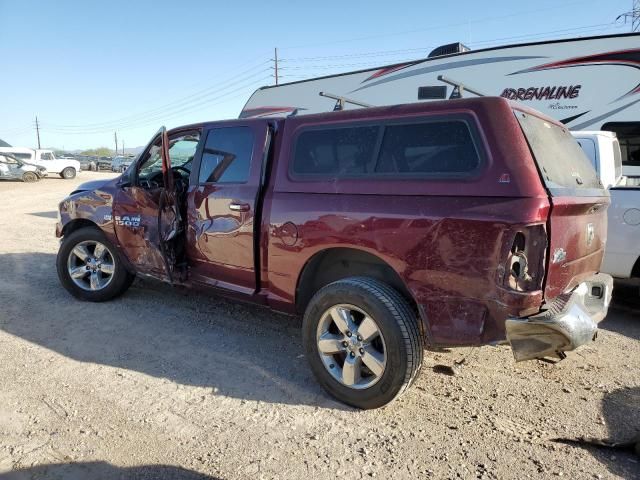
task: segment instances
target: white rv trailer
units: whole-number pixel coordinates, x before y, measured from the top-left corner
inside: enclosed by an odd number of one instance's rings
[[[469,87],[461,93],[465,96],[484,95],[501,96],[521,102],[565,123],[572,130],[606,130],[615,132],[620,142],[623,159],[623,173],[628,176],[640,176],[640,34],[622,34],[521,44],[470,51],[460,44],[446,45],[435,50],[425,59],[261,88],[254,92],[240,114],[241,118],[326,112],[341,104],[346,109],[460,97],[460,84]],[[336,96],[349,100],[336,102]]]

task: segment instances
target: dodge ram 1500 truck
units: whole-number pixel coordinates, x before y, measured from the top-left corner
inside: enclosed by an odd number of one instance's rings
[[[597,324],[607,313],[612,287],[611,277],[599,272],[605,246],[609,197],[580,147],[562,124],[506,99],[485,97],[286,117],[221,121],[159,130],[133,165],[117,179],[85,183],[60,203],[56,235],[62,239],[56,263],[60,281],[72,295],[87,301],[105,301],[123,293],[138,273],[184,286],[205,287],[284,312],[303,315],[302,341],[310,367],[321,385],[339,400],[361,408],[375,408],[389,403],[407,389],[420,371],[425,346],[467,346],[509,342],[517,361],[564,354],[596,338]]]

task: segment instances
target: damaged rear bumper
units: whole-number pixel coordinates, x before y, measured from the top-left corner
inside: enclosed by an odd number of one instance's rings
[[[516,362],[551,356],[564,357],[564,352],[573,350],[595,338],[598,323],[606,316],[611,298],[613,283],[612,276],[600,273],[591,277],[571,291],[561,295],[545,307],[541,313],[525,318],[508,318],[505,323],[507,338],[512,348]]]

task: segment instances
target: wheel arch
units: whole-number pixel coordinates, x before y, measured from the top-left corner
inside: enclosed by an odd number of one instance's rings
[[[89,227],[100,229],[100,227],[94,222],[90,220],[83,218],[76,218],[78,219],[73,219],[68,222],[64,226],[62,230],[62,236],[66,236],[77,230],[82,228]]]
[[[370,277],[386,283],[391,286],[410,302],[416,313],[420,313],[416,302],[405,282],[398,273],[388,262],[376,255],[367,251],[351,247],[331,247],[317,252],[308,259],[298,275],[295,294],[295,305],[297,313],[302,313],[315,293],[321,288],[330,283],[344,278],[358,276]]]

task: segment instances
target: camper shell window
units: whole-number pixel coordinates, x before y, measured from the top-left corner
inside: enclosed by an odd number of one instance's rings
[[[304,129],[297,137],[290,172],[294,177],[363,178],[383,177],[400,178],[455,178],[476,175],[482,164],[482,156],[475,140],[476,133],[469,122],[462,118],[432,118],[408,123],[390,122],[342,127],[327,126]]]
[[[514,112],[519,122],[540,172],[542,179],[549,190],[564,189],[579,190],[592,189],[601,189],[602,187],[593,165],[568,129],[533,115],[519,111]]]

